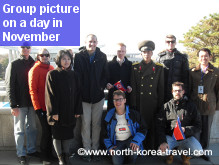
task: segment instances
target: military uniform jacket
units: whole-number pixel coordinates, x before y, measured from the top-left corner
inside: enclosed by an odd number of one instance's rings
[[[131,106],[135,108],[136,108],[137,112],[138,110],[150,129],[151,126],[155,115],[162,106],[164,102],[164,77],[163,68],[160,63],[155,64],[152,60],[151,62],[147,64],[143,61],[139,62],[141,63],[133,64],[131,76],[131,85],[132,89],[131,96]]]
[[[203,77],[203,81],[202,85],[204,86],[204,93],[202,94],[198,94],[198,86],[200,85],[201,79],[201,69],[199,64],[197,67],[191,69],[190,74],[190,90],[191,96],[190,94],[191,99],[194,103],[195,102],[201,115],[213,115],[215,112],[215,110],[219,110],[219,70],[209,63],[209,66],[206,73]]]

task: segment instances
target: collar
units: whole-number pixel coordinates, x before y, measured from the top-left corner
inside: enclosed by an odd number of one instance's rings
[[[115,108],[111,108],[113,109],[109,110],[105,118],[105,121],[108,122],[113,118],[115,118],[115,116],[116,112],[115,114],[116,109]],[[126,112],[125,113],[126,119],[129,119],[129,116],[128,115],[130,111],[129,110],[129,106],[126,106]]]
[[[206,71],[214,72],[212,71],[214,71],[214,67],[210,62]],[[200,64],[198,65],[194,68],[193,67],[192,71],[201,71],[201,67]]]

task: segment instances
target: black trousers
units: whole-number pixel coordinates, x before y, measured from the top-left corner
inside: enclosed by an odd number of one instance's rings
[[[40,143],[41,157],[42,160],[48,160],[46,159],[50,159],[48,158],[52,156],[52,149],[53,145],[52,141],[51,126],[48,124],[46,115],[46,111],[42,111],[42,113],[37,113],[37,115],[39,119],[42,129],[42,134]]]

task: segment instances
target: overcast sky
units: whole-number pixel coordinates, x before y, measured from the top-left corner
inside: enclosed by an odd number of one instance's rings
[[[119,42],[124,42],[127,46],[127,52],[138,52],[137,45],[141,40],[151,40],[155,42],[156,48],[153,54],[156,54],[165,48],[164,41],[166,34],[173,34],[177,37],[177,41],[183,38],[183,34],[187,32],[191,27],[196,25],[203,17],[214,13],[219,12],[219,0],[81,0],[80,12],[81,16],[81,45],[84,45],[84,40],[86,35],[91,33],[96,34],[100,45],[106,45],[101,49],[106,53],[115,53],[115,44]],[[185,49],[179,43],[177,47],[181,50]]]

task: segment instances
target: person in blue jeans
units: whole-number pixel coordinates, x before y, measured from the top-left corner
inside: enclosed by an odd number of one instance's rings
[[[6,70],[5,81],[7,94],[9,98],[11,110],[11,113],[14,117],[14,133],[18,160],[20,164],[27,164],[26,155],[39,157],[40,153],[36,151],[36,140],[37,132],[36,123],[35,118],[36,120],[36,115],[32,104],[29,92],[28,81],[28,73],[30,69],[31,69],[35,62],[30,55],[31,47],[29,42],[24,42],[22,46],[19,49],[21,54],[20,58],[10,63],[9,64]],[[25,133],[26,135],[26,149],[25,146]]]
[[[164,104],[163,108],[157,115],[156,128],[157,126],[157,134],[159,141],[159,145],[160,143],[159,149],[163,152],[168,151],[167,155],[166,164],[171,164],[173,161],[173,155],[174,155],[172,151],[176,148],[180,150],[186,150],[191,152],[186,155],[181,155],[183,161],[183,165],[190,165],[189,161],[195,150],[197,150],[199,155],[193,155],[196,156],[201,156],[203,152],[202,146],[195,137],[195,133],[200,132],[201,124],[201,120],[200,115],[195,104],[189,101],[185,98],[183,96],[185,92],[184,88],[184,84],[181,82],[176,82],[172,84],[172,91],[173,99]],[[178,118],[181,124],[181,129],[184,135],[183,139],[174,138],[173,134]]]
[[[113,164],[134,163],[135,163],[136,160],[138,155],[136,151],[140,150],[144,150],[143,149],[142,141],[146,138],[147,129],[146,125],[137,111],[129,109],[129,106],[125,106],[126,100],[125,94],[122,90],[117,90],[113,92],[113,100],[115,108],[113,108],[107,112],[105,119],[105,125],[106,129],[104,141],[106,147],[109,152],[112,156],[112,158]],[[134,152],[125,152],[126,149],[133,151]],[[123,152],[124,154],[121,153]]]

